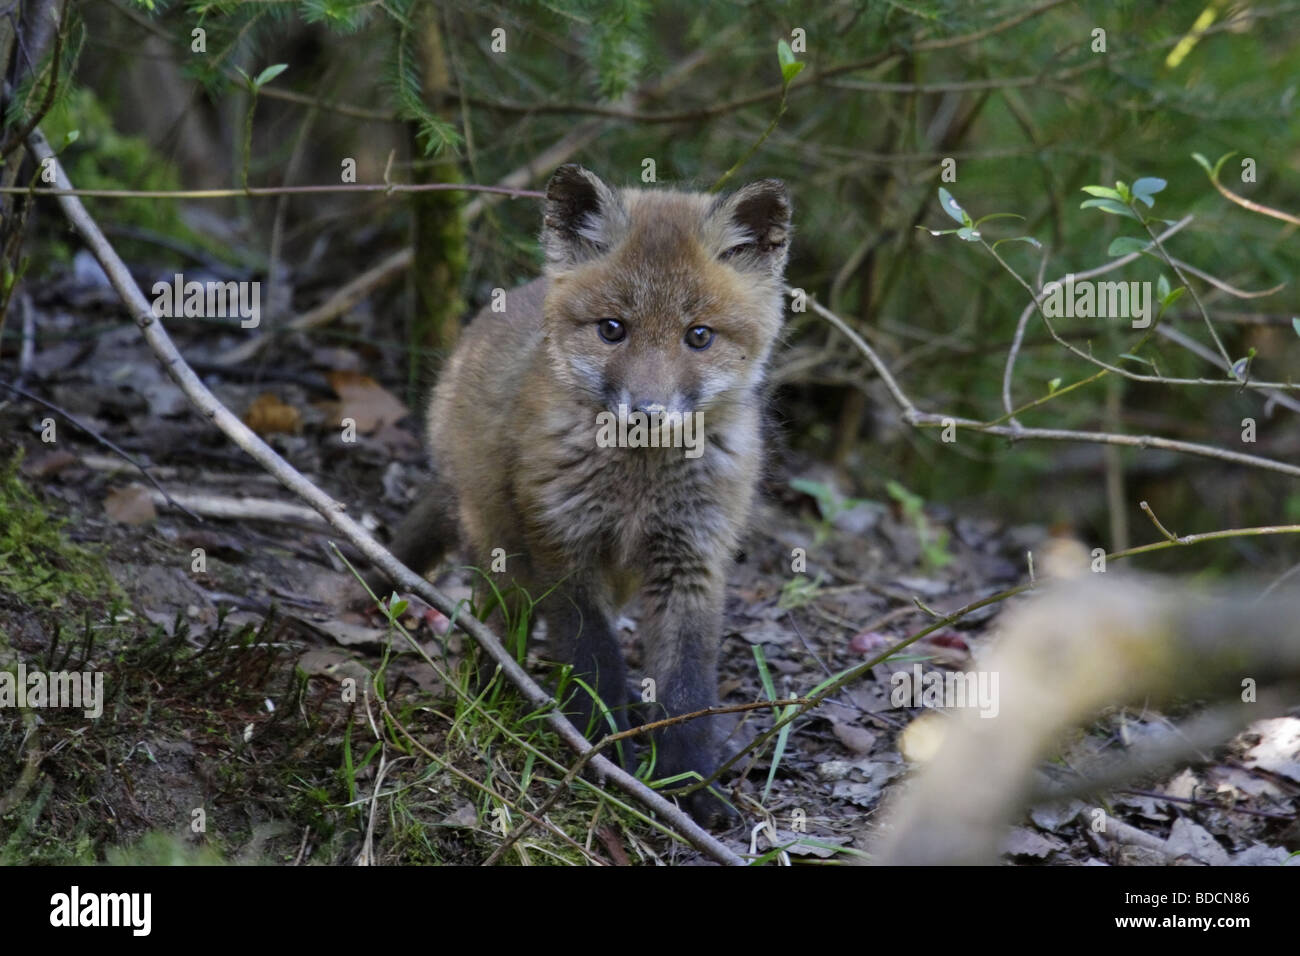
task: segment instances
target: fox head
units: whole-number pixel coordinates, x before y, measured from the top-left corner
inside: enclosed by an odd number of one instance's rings
[[[783,312],[782,281],[790,234],[791,204],[784,184],[776,180],[758,180],[728,195],[663,190],[613,189],[581,165],[560,166],[548,183],[542,239],[550,285],[543,311],[546,349],[558,377],[599,409],[617,412],[620,405],[649,414],[706,411],[716,419],[725,417],[729,407],[751,402],[780,329]]]

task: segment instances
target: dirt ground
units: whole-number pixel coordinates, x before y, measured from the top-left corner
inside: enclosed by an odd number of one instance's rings
[[[476,651],[438,615],[413,603],[403,617],[413,641],[339,606],[353,579],[342,558],[354,553],[197,414],[161,370],[94,270],[80,270],[36,291],[32,305],[37,348],[20,387],[58,408],[0,391],[0,464],[6,467],[0,518],[9,527],[0,559],[0,659],[7,667],[104,671],[108,699],[101,719],[50,709],[0,721],[0,862],[104,861],[481,863],[498,847],[509,806],[536,809],[551,793],[570,756],[508,688],[475,673]],[[953,514],[898,494],[877,502],[845,497],[827,470],[785,450],[764,482],[762,503],[728,586],[721,702],[734,705],[767,698],[760,660],[778,697],[797,696],[931,622],[919,603],[942,616],[1024,580],[1024,553],[1045,541],[1048,529]],[[236,330],[193,321],[170,324],[180,346],[216,394],[301,470],[374,529],[389,530],[418,491],[423,468],[417,414],[406,412],[407,369],[373,335],[374,316],[362,305],[336,334],[276,339],[255,360],[223,368],[221,355],[243,339]],[[890,675],[900,667],[970,668],[986,652],[1001,603],[944,627],[795,723],[779,755],[769,745],[753,760],[741,785],[746,822],[722,837],[736,852],[764,854],[776,843],[797,862],[839,862],[866,848],[882,803],[910,774],[899,736],[920,711],[890,705]],[[1003,859],[1016,864],[1282,863],[1300,846],[1295,820],[1300,786],[1300,719],[1281,717],[1238,738],[1204,762],[1103,797],[1111,815],[1151,837],[1147,844],[1099,839],[1079,801],[1031,811],[1009,835]],[[533,830],[502,862],[701,862],[703,857],[629,809],[579,784],[549,812],[555,831]],[[1078,769],[1102,755],[1177,732],[1166,714],[1115,709],[1069,740],[1055,766]],[[475,572],[452,564],[435,579],[449,594],[468,600]],[[71,420],[145,463],[162,489],[203,520],[179,510],[120,456]],[[746,741],[772,724],[770,711],[752,711],[739,724],[735,739]],[[381,675],[380,686],[353,702],[339,692],[347,678]],[[619,623],[634,672],[638,664],[634,607]],[[528,648],[530,667],[542,681],[554,675],[540,642]],[[337,421],[356,420],[356,441],[343,441]],[[288,506],[255,517],[253,501]]]

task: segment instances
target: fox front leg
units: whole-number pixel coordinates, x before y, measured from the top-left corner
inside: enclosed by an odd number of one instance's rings
[[[648,579],[643,592],[647,613],[642,625],[646,676],[653,681],[656,708],[651,709],[651,720],[677,716],[711,707],[717,703],[717,662],[722,626],[724,582],[723,569],[700,557],[677,554],[656,563],[654,574]],[[657,757],[655,775],[662,778],[692,771],[707,779],[720,765],[721,743],[717,717],[704,717],[670,725],[655,734]],[[730,819],[735,815],[713,790],[701,789],[685,797],[686,808],[696,820],[706,825]]]
[[[594,742],[610,732],[628,730],[628,699],[625,662],[606,602],[599,599],[591,589],[579,585],[556,588],[545,600],[542,608],[557,656],[572,663],[573,685],[566,694],[565,715]],[[625,741],[619,748],[625,769],[634,769],[631,746]],[[595,700],[577,681],[594,691],[600,700]]]

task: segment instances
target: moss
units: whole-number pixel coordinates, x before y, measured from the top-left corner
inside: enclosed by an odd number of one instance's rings
[[[19,453],[0,469],[0,601],[11,606],[15,604],[48,610],[80,612],[83,608],[104,603],[121,596],[120,588],[112,578],[102,555],[69,540],[62,530],[65,522],[51,517],[38,499],[22,481],[18,473],[21,457]]]

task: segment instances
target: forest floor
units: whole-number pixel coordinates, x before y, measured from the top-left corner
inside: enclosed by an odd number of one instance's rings
[[[336,536],[197,414],[167,378],[92,268],[34,293],[35,350],[21,387],[59,408],[0,393],[0,667],[104,672],[107,700],[99,720],[66,710],[22,711],[23,720],[0,722],[0,862],[197,861],[296,863],[480,863],[501,843],[501,833],[546,801],[572,757],[507,686],[475,675],[476,650],[440,615],[412,601],[402,619],[411,639],[340,606],[353,581]],[[728,584],[721,695],[724,705],[799,695],[932,622],[924,607],[942,616],[1023,581],[1026,552],[1045,542],[1049,529],[950,514],[897,490],[884,502],[845,498],[828,471],[787,452],[767,477],[753,529]],[[170,329],[214,392],[293,464],[372,528],[391,529],[420,487],[423,466],[416,414],[407,414],[403,368],[367,339],[364,305],[339,337],[279,338],[253,360],[222,368],[221,355],[243,338],[229,328],[178,319]],[[866,848],[882,803],[910,775],[901,734],[922,711],[891,706],[890,677],[901,668],[973,668],[987,650],[1002,604],[994,604],[932,634],[795,722],[781,753],[764,747],[737,788],[745,822],[720,837],[737,852],[764,854],[777,844],[798,862],[836,861]],[[1101,797],[1108,813],[1151,838],[1124,842],[1096,834],[1083,801],[1034,809],[1010,832],[1003,859],[1018,864],[1279,863],[1300,846],[1294,821],[1300,796],[1300,769],[1293,752],[1272,758],[1279,736],[1300,740],[1300,719],[1282,718],[1236,739],[1203,762]],[[701,862],[703,858],[630,807],[579,782],[547,814],[553,830],[535,829],[505,855],[504,862]],[[1178,733],[1164,713],[1128,709],[1109,711],[1064,744],[1055,765],[1077,769],[1108,753]],[[67,414],[143,462],[168,495],[204,520],[173,507],[135,468],[65,418]],[[435,580],[452,597],[468,600],[476,572],[452,565]],[[750,739],[773,723],[760,709],[739,722],[736,739]],[[634,673],[638,665],[634,607],[619,623]],[[539,642],[528,648],[528,666],[544,682],[555,673]],[[377,687],[345,701],[346,678]],[[337,421],[355,419],[356,441],[343,442]]]

